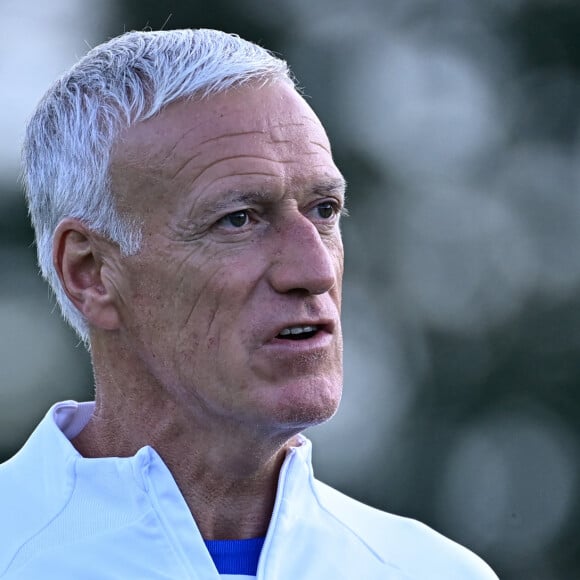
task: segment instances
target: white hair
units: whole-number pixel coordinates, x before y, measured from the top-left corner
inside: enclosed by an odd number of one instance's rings
[[[279,81],[295,85],[286,63],[263,48],[233,35],[208,29],[129,32],[96,47],[53,84],[39,104],[27,127],[23,148],[23,180],[32,223],[35,231],[40,270],[52,288],[65,319],[88,345],[88,323],[68,298],[61,285],[52,260],[53,237],[56,226],[65,217],[78,218],[88,227],[118,244],[122,253],[128,255],[138,253],[141,241],[141,225],[118,212],[111,187],[109,165],[112,148],[121,131],[156,114],[173,101],[186,98],[204,98],[250,82],[265,83]]]

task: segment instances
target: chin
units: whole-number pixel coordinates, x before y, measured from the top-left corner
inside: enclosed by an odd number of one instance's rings
[[[310,383],[307,389],[301,389],[293,390],[292,395],[280,403],[275,412],[276,423],[282,428],[298,431],[320,424],[330,419],[337,411],[342,396],[342,382],[323,385]]]

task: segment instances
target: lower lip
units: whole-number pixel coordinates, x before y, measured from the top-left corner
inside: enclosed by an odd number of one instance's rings
[[[263,348],[281,353],[304,353],[323,350],[331,346],[333,339],[333,335],[327,332],[319,331],[313,336],[306,339],[298,340],[274,338],[263,345]]]

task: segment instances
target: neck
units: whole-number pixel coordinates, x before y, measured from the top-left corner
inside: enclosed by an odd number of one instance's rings
[[[265,535],[274,505],[279,472],[287,450],[292,444],[295,433],[266,434],[258,429],[248,430],[241,425],[224,421],[221,425],[201,420],[193,413],[176,404],[159,389],[148,389],[139,381],[139,388],[131,388],[125,375],[114,382],[109,370],[101,375],[95,365],[97,388],[95,412],[86,427],[72,442],[84,457],[130,457],[146,444],[152,446],[163,460],[172,474],[196,522],[204,539],[242,539]]]

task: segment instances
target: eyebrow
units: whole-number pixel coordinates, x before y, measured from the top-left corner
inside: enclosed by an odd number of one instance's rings
[[[346,183],[344,179],[329,179],[315,184],[307,189],[306,193],[315,195],[338,194],[345,195],[346,187]],[[230,196],[223,204],[218,201],[218,205],[222,205],[239,202],[241,203],[262,202],[268,201],[270,197],[270,193],[266,190],[248,191],[232,191]]]
[[[333,178],[335,179],[330,179],[314,186],[311,190],[312,193],[317,194],[340,194],[345,197],[347,185],[343,177],[339,179]]]

